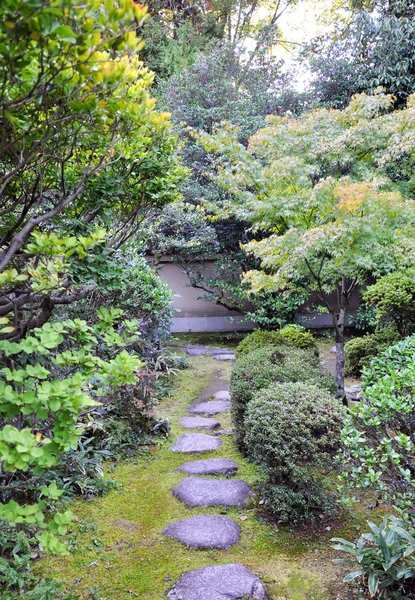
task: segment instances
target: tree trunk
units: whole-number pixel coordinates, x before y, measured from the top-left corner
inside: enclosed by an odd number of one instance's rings
[[[335,374],[336,386],[336,396],[342,399],[347,406],[347,402],[345,399],[344,383],[345,371],[345,360],[344,343],[345,345],[344,332],[346,312],[345,308],[340,308],[339,314],[333,315],[336,335],[336,370]]]

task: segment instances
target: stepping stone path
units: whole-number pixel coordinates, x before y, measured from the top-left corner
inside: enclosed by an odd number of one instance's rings
[[[187,477],[181,483],[174,487],[172,491],[174,496],[187,505],[192,507],[201,506],[244,506],[245,502],[253,493],[251,488],[245,481],[239,480],[223,480]]]
[[[221,400],[230,401],[231,397],[231,395],[229,391],[218,391],[213,395],[216,400]]]
[[[185,573],[167,595],[170,600],[237,600],[243,598],[251,598],[257,600],[266,600],[266,592],[260,580],[247,569],[241,565],[233,564],[226,565],[216,565],[205,567]]]
[[[221,430],[215,431],[214,434],[216,436],[229,435],[233,435],[234,431],[232,428],[231,429]]]
[[[204,516],[196,516],[168,525],[163,531],[164,535],[174,538],[185,545],[190,548],[204,548],[227,549],[231,546],[239,542],[240,536],[240,527],[232,518],[209,515]]]
[[[184,434],[178,438],[171,450],[174,452],[185,453],[198,453],[208,451],[216,450],[220,448],[222,444],[222,440],[220,438],[211,436],[206,434],[196,433],[191,433],[187,434]]]
[[[180,425],[188,429],[199,429],[214,430],[220,426],[220,422],[216,420],[211,418],[195,417],[183,417],[179,422]]]
[[[193,475],[233,475],[237,472],[238,468],[234,460],[227,458],[212,458],[210,459],[200,460],[188,462],[185,463],[176,469],[178,471],[186,472]]]
[[[184,573],[166,596],[171,600],[240,600],[245,599],[266,600],[267,596],[264,587],[256,575],[240,564],[225,564],[208,566]],[[239,542],[241,530],[239,525],[233,520],[227,517],[212,515],[199,515],[168,524],[163,531],[164,535],[175,539],[193,550],[198,548],[224,550]],[[248,498],[254,494],[251,488],[244,480],[224,479],[211,479],[199,477],[185,477],[172,491],[174,496],[189,507],[210,506],[244,506]],[[222,441],[218,435],[232,435],[232,429],[216,431],[211,435],[200,433],[189,433],[181,435],[170,450],[179,453],[194,453],[215,450],[221,447]],[[237,472],[238,468],[234,460],[227,458],[211,458],[187,462],[175,469],[190,475],[232,476]],[[191,415],[214,415],[228,411],[230,407],[230,391],[222,390],[214,394],[214,400],[201,402],[188,408]],[[202,429],[213,430],[219,427],[220,423],[214,419],[206,417],[187,416],[180,419],[179,424],[188,429]],[[199,346],[188,346],[187,351],[190,356],[201,356],[208,353],[218,360],[231,360],[235,358],[232,351],[225,349],[211,349]]]
[[[211,401],[203,402],[195,405],[190,408],[189,411],[192,414],[200,414],[215,415],[220,413],[227,412],[230,408],[230,401],[224,400],[213,400]]]

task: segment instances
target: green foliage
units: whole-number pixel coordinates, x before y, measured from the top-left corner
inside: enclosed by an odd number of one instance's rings
[[[415,273],[412,269],[404,272],[397,272],[391,273],[382,277],[374,284],[368,287],[364,294],[364,300],[368,306],[375,308],[376,319],[378,323],[382,323],[386,320],[392,320],[401,336],[404,337],[413,333],[415,329]]]
[[[345,344],[346,365],[345,370],[348,375],[359,377],[364,367],[368,366],[373,358],[385,350],[400,339],[399,332],[392,326],[386,325],[372,333],[365,334],[363,337],[357,337],[350,340]]]
[[[183,143],[180,151],[184,164],[189,168],[190,176],[180,187],[185,201],[182,207],[165,210],[151,245],[157,252],[172,254],[188,276],[190,285],[204,292],[203,299],[242,313],[248,312],[247,317],[263,327],[280,327],[293,320],[293,314],[302,300],[295,298],[285,299],[279,294],[265,294],[250,306],[246,286],[241,284],[241,274],[259,265],[258,261],[248,257],[241,251],[240,243],[256,237],[244,216],[237,218],[221,207],[227,204],[227,195],[214,181],[216,168],[209,153],[196,143],[189,128],[210,133],[216,123],[226,120],[238,127],[238,139],[244,143],[262,125],[267,114],[284,110],[281,97],[287,78],[282,72],[280,62],[262,55],[255,60],[247,54],[246,45],[234,43],[223,43],[196,57],[194,64],[160,85],[161,104],[171,112]],[[206,259],[214,259],[214,274],[206,274]],[[240,19],[246,7],[241,5]]]
[[[247,319],[253,322],[263,329],[272,330],[281,328],[291,323],[295,320],[297,311],[300,306],[305,303],[307,299],[307,295],[300,290],[296,293],[287,296],[283,293],[264,292],[253,295],[249,293],[249,287],[244,286],[247,301],[249,302],[249,306],[245,313]]]
[[[405,521],[414,522],[415,481],[411,468],[413,452],[415,385],[415,337],[412,336],[391,346],[372,361],[370,366],[363,370],[363,401],[357,404],[349,414],[342,432],[342,455],[344,467],[342,482],[344,490],[351,490],[364,501],[377,503],[382,502],[391,503]]]
[[[353,94],[360,92],[372,93],[380,86],[395,96],[397,104],[401,105],[415,90],[412,76],[415,64],[415,32],[413,3],[403,0],[396,0],[389,2],[375,0],[368,2],[347,2],[335,5],[335,11],[331,15],[331,20],[336,22],[332,34],[322,36],[312,41],[304,51],[314,76],[311,86],[311,94],[314,101],[321,104],[338,107],[345,106]]]
[[[1,123],[4,139],[0,152],[0,162],[3,218],[0,227],[0,291],[8,298],[0,305],[0,316],[14,315],[15,322],[2,334],[13,341],[21,340],[28,330],[43,325],[57,306],[67,305],[83,298],[93,289],[110,290],[114,267],[112,256],[136,231],[141,220],[177,197],[177,182],[184,172],[173,157],[175,138],[171,133],[167,113],[157,113],[148,91],[154,76],[142,66],[138,53],[143,46],[134,29],[146,19],[146,8],[126,0],[121,3],[77,0],[55,2],[7,0],[0,6],[0,67],[4,83],[0,93]]]
[[[71,520],[71,512],[57,513],[46,518],[51,508],[48,503],[53,503],[64,493],[54,482],[47,486],[41,484],[41,477],[46,471],[59,466],[64,453],[76,449],[84,428],[80,420],[81,414],[91,412],[100,400],[109,396],[114,390],[135,384],[142,361],[126,351],[136,340],[137,322],[125,321],[120,333],[113,326],[122,318],[122,311],[102,309],[98,312],[98,324],[93,328],[79,319],[47,324],[41,329],[35,329],[21,342],[0,341],[0,348],[11,367],[3,367],[0,383],[1,405],[0,453],[4,472],[2,491],[2,500],[7,502],[0,505],[0,516],[12,526],[37,524],[37,539],[45,551],[67,553],[66,547],[58,538],[66,533]],[[21,504],[13,500],[26,495],[26,502]]]
[[[365,286],[370,279],[413,264],[415,208],[412,191],[412,176],[398,177],[390,170],[399,170],[401,158],[408,155],[415,126],[415,103],[412,97],[405,110],[392,112],[393,97],[380,94],[372,97],[361,95],[355,96],[346,110],[315,110],[295,119],[291,115],[267,117],[267,126],[251,137],[247,148],[238,141],[238,131],[230,125],[225,125],[215,131],[213,135],[201,134],[197,137],[208,152],[217,154],[218,182],[228,194],[227,208],[237,217],[251,221],[254,230],[264,232],[264,238],[253,240],[243,246],[245,251],[261,261],[260,268],[245,272],[244,281],[250,286],[251,294],[312,292],[319,303],[331,314],[338,347],[336,358],[336,379],[339,396],[344,394],[344,329],[352,295],[358,284]]]
[[[405,523],[394,516],[389,515],[384,518],[381,524],[377,526],[371,522],[367,522],[372,532],[363,534],[356,543],[339,538],[333,538],[332,541],[337,543],[333,546],[336,550],[347,553],[348,557],[336,560],[338,562],[353,565],[357,568],[347,575],[343,581],[347,583],[357,579],[362,580],[371,598],[396,598],[402,600],[412,597],[415,589],[415,560],[413,556],[415,549],[415,539],[413,535],[413,531],[406,528]]]
[[[138,254],[134,247],[128,247],[113,257],[113,266],[111,274],[111,289],[97,289],[90,293],[87,298],[71,306],[63,315],[71,317],[80,317],[86,320],[91,325],[97,322],[97,308],[102,307],[110,308],[116,306],[123,312],[123,319],[136,320],[139,324],[140,335],[136,340],[134,350],[147,358],[153,359],[161,353],[163,344],[169,338],[171,319],[173,312],[171,304],[172,293],[168,286],[143,257]]]
[[[292,346],[302,348],[313,348],[317,351],[316,343],[311,333],[307,331],[302,327],[297,325],[289,325],[278,331],[268,331],[256,330],[247,336],[241,341],[236,350],[236,356],[240,356],[261,347],[271,345],[275,346],[284,345]]]
[[[268,509],[281,520],[291,523],[306,518],[314,518],[324,507],[333,509],[333,498],[327,498],[316,478],[320,471],[332,467],[333,459],[338,450],[343,417],[342,405],[329,392],[308,383],[275,383],[255,394],[247,408],[244,420],[245,432],[245,444],[249,457],[263,468],[267,480],[263,489]]]
[[[245,436],[245,426],[244,419],[247,408],[255,393],[275,382],[308,382],[317,386],[321,389],[333,389],[334,383],[332,377],[323,375],[320,361],[315,352],[309,349],[303,349],[282,345],[276,346],[264,346],[242,355],[237,360],[231,375],[230,388],[232,396],[231,403],[231,411],[235,432],[235,438],[239,448],[246,453]]]

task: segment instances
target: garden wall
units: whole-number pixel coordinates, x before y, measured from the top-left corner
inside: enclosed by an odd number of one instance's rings
[[[175,294],[172,300],[172,304],[177,311],[174,316],[171,330],[176,333],[183,332],[210,332],[233,331],[249,331],[255,328],[254,324],[248,321],[239,313],[235,311],[229,311],[224,307],[206,301],[200,298],[204,295],[203,291],[189,287],[189,279],[179,266],[173,262],[169,256],[157,260],[157,267],[159,275],[168,285]],[[313,303],[318,304],[317,300],[311,297],[309,301],[302,309],[298,316],[300,323],[309,328],[323,328],[332,326],[331,316],[327,314],[321,314],[310,310]],[[207,276],[214,276],[214,260],[208,260],[205,271]],[[352,299],[351,308],[351,313],[359,306],[360,296],[357,290]],[[148,256],[147,260],[154,265],[155,261],[154,256]]]

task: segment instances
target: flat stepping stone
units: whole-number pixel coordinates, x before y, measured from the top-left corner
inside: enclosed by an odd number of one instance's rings
[[[219,449],[222,445],[222,441],[220,438],[200,433],[190,433],[181,435],[176,441],[171,450],[180,453],[196,453],[210,451]]]
[[[215,565],[201,568],[184,573],[179,580],[166,596],[171,600],[238,600],[243,599],[266,600],[267,596],[264,587],[258,578],[250,571],[242,565],[234,564],[228,564],[224,565]]]
[[[183,417],[179,422],[180,425],[186,428],[191,429],[200,429],[213,430],[219,427],[220,423],[216,420],[211,418],[195,417]]]
[[[174,470],[184,472],[194,475],[227,475],[232,476],[237,472],[238,468],[236,463],[234,460],[226,458],[212,458],[199,460],[187,462]]]
[[[170,524],[163,531],[163,535],[171,537],[191,548],[204,548],[227,549],[231,546],[239,542],[240,536],[240,527],[233,519],[226,517],[207,515],[202,516],[196,516]]]
[[[216,436],[233,435],[234,433],[233,427],[229,429],[226,429],[215,431],[214,434]]]
[[[234,351],[230,349],[226,348],[213,348],[209,351],[212,356],[223,355],[234,355]]]
[[[245,481],[239,480],[223,480],[188,477],[172,489],[173,495],[188,506],[243,506],[245,502],[253,493],[252,489]]]
[[[192,414],[204,414],[213,415],[225,412],[230,409],[230,402],[225,400],[213,400],[211,401],[203,402],[190,407],[189,412]]]
[[[233,354],[218,354],[213,357],[217,360],[223,361],[230,360],[235,360],[235,355]]]
[[[224,391],[219,391],[217,392],[213,395],[216,400],[221,400],[230,401],[231,399],[231,395],[229,391],[223,390]]]
[[[187,352],[189,356],[200,356],[205,355],[209,347],[205,346],[188,346],[187,348]]]

